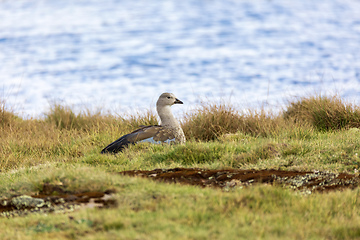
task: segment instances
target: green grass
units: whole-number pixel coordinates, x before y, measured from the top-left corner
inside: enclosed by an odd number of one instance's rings
[[[107,113],[86,111],[76,115],[69,107],[55,104],[43,119],[21,119],[2,101],[0,109],[0,195],[2,199],[21,194],[37,194],[45,183],[60,184],[66,191],[75,192],[116,190],[117,207],[110,209],[82,209],[72,213],[62,214],[33,215],[8,219],[0,217],[0,239],[360,239],[360,212],[359,189],[307,195],[277,186],[266,185],[223,190],[154,182],[147,179],[132,178],[115,174],[123,170],[183,167],[197,167],[213,169],[234,168],[248,169],[317,170],[335,172],[357,173],[360,167],[360,140],[359,135],[360,111],[357,106],[348,104],[338,97],[328,97],[314,96],[293,101],[280,113],[271,113],[263,110],[240,112],[228,104],[216,103],[200,106],[197,110],[185,114],[182,124],[188,142],[184,145],[155,145],[141,144],[135,145],[116,155],[103,155],[99,153],[104,146],[126,133],[142,125],[157,123],[155,114],[150,111],[144,114],[128,116],[113,116]]]

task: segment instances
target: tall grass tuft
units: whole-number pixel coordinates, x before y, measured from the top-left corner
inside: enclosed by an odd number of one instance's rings
[[[267,136],[279,131],[280,127],[285,127],[284,121],[282,117],[274,116],[270,113],[265,112],[265,110],[261,110],[257,111],[253,110],[249,110],[245,113],[241,113],[234,108],[233,106],[221,103],[222,104],[204,104],[198,109],[191,113],[186,115],[182,126],[186,136],[189,139],[204,141],[215,140],[222,135],[230,133],[235,133],[239,131],[248,134],[255,136]]]
[[[225,104],[217,104],[203,104],[197,109],[193,112],[185,115],[183,124],[182,125],[185,134],[188,139],[200,140],[205,141],[213,140],[224,134],[229,133],[233,133],[237,132],[241,123],[243,119],[233,107]]]
[[[122,124],[126,125],[131,128],[137,128],[140,126],[153,125],[157,125],[158,123],[157,117],[152,110],[149,110],[145,112],[139,112],[135,114],[124,114],[126,115],[120,117]]]
[[[20,118],[15,115],[12,111],[7,108],[5,100],[0,99],[0,128],[10,127],[14,121],[15,120]]]
[[[273,114],[271,111],[267,112],[263,109],[259,110],[248,110],[243,116],[243,120],[239,127],[239,131],[254,136],[261,136],[265,137],[277,134],[280,130],[288,127],[287,123],[285,122],[283,118]]]
[[[114,126],[122,129],[127,131],[138,127],[142,125],[152,125],[157,124],[157,117],[152,111],[148,111],[144,113],[128,114],[123,114],[116,117],[109,114],[104,114],[100,111],[93,112],[87,109],[77,114],[73,112],[70,107],[58,104],[54,104],[46,115],[45,121],[56,126],[60,130],[64,129],[69,130],[73,129],[80,130],[86,130],[86,131],[98,129],[104,131],[109,130],[109,127]]]
[[[337,130],[345,128],[360,127],[360,108],[351,104],[345,103],[342,99],[337,96],[328,97],[326,96],[314,96],[312,97],[305,97],[301,98],[297,101],[290,102],[289,106],[287,108],[284,112],[284,118],[289,120],[292,119],[296,122],[306,122],[311,124],[312,126],[321,131],[332,130]]]
[[[54,124],[60,130],[64,129],[68,130],[72,129],[83,130],[88,130],[100,127],[109,122],[113,122],[114,118],[110,116],[106,116],[102,115],[101,111],[97,111],[93,113],[88,109],[76,114],[72,111],[70,107],[58,104],[54,104],[50,109],[49,113],[45,114],[46,116],[45,121],[49,123]]]

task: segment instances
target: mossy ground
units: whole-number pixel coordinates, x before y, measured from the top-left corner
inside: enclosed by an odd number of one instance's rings
[[[182,123],[188,142],[184,145],[153,145],[141,144],[135,145],[116,155],[103,155],[99,153],[104,146],[140,125],[155,124],[157,119],[152,112],[140,116],[115,117],[108,114],[87,112],[76,114],[67,107],[55,105],[44,119],[22,119],[1,104],[0,111],[0,197],[5,198],[22,194],[35,194],[41,192],[44,184],[59,184],[69,192],[103,191],[114,188],[117,206],[110,209],[82,209],[68,214],[36,214],[14,218],[0,218],[0,239],[298,239],[349,239],[360,238],[360,215],[359,188],[319,194],[304,195],[296,191],[272,185],[256,185],[249,188],[218,189],[154,182],[147,179],[126,177],[115,173],[126,170],[185,167],[197,167],[211,169],[235,168],[242,169],[268,169],[343,172],[357,174],[360,166],[360,140],[359,136],[360,112],[357,106],[347,104],[337,97],[314,96],[294,101],[282,112],[275,114],[263,111],[240,112],[225,104],[211,104],[202,106],[196,111],[186,114]]]

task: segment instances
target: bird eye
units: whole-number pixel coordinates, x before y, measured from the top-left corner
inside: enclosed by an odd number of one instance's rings
[[[167,98],[170,99],[172,97],[168,96]]]

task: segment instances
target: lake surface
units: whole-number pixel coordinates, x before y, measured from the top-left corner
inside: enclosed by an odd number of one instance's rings
[[[167,91],[172,92],[186,104],[175,110],[187,111],[203,100],[217,101],[222,98],[242,108],[250,107],[254,108],[264,105],[274,108],[280,107],[284,100],[294,96],[304,96],[315,93],[330,94],[336,92],[348,100],[359,102],[360,86],[360,0],[293,1],[243,0],[142,0],[138,1],[126,0],[0,0],[0,97],[19,114],[29,117],[41,116],[49,107],[49,103],[55,101],[70,105],[79,110],[85,107],[94,108],[98,107],[115,112],[128,111],[153,107],[160,93]]]

